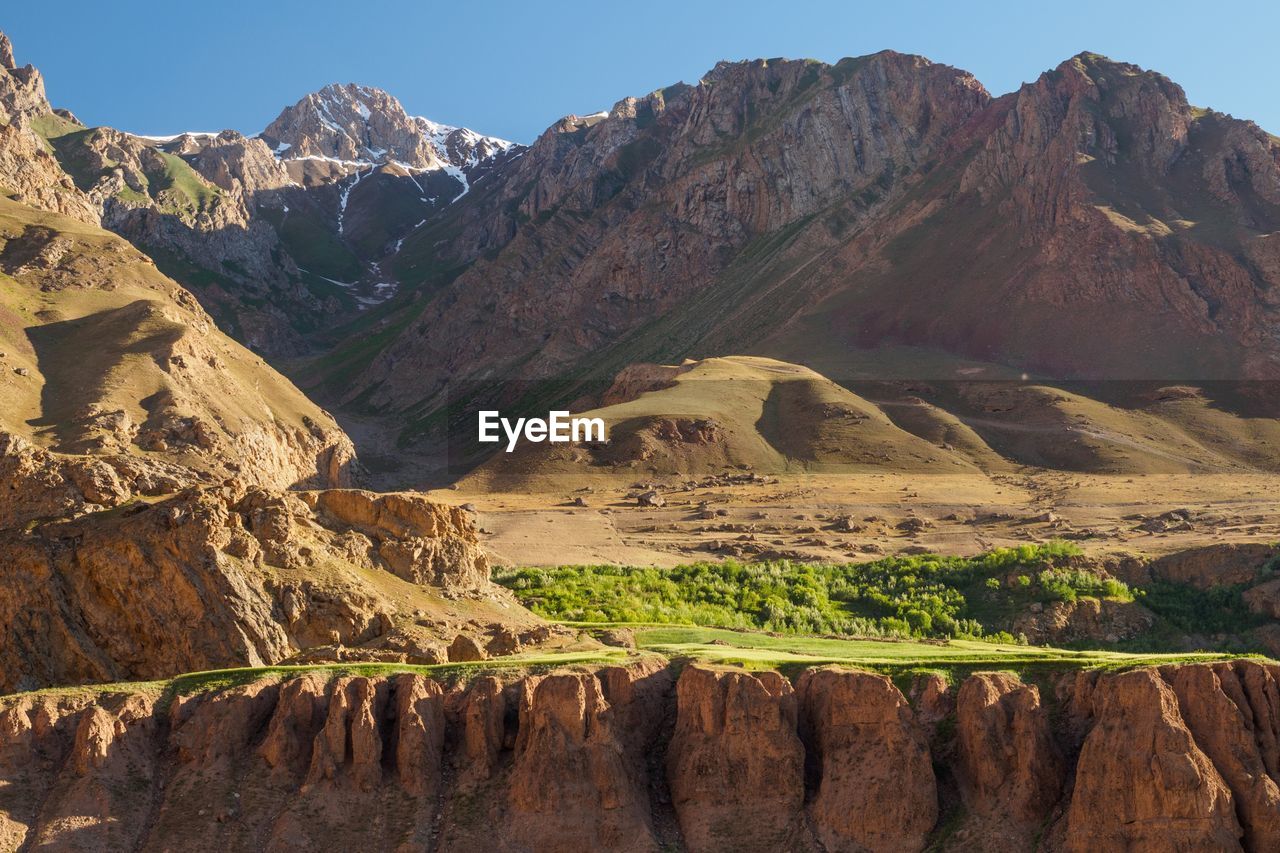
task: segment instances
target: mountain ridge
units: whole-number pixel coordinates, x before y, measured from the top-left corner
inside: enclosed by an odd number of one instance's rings
[[[1280,143],[1252,123],[1191,106],[1179,86],[1160,74],[1084,51],[1010,93],[993,98],[973,75],[916,56],[884,51],[831,64],[807,60],[720,62],[698,81],[620,100],[604,113],[565,117],[525,148],[409,116],[390,94],[354,84],[330,85],[286,108],[259,138],[181,136],[166,142],[113,142],[106,130],[87,137],[99,152],[133,148],[133,163],[155,150],[190,168],[198,192],[173,210],[142,180],[114,192],[135,192],[110,225],[159,257],[208,304],[223,327],[270,354],[290,357],[294,377],[341,412],[382,420],[402,445],[420,442],[443,402],[444,380],[484,376],[605,384],[630,364],[722,355],[758,355],[803,364],[839,381],[897,376],[954,380],[959,364],[984,365],[985,376],[1026,373],[1044,380],[1266,380],[1279,374]],[[60,142],[52,148],[65,168],[84,155]],[[205,195],[225,224],[197,222]]]

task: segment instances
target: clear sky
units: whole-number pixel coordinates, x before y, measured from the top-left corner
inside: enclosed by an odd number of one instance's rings
[[[830,61],[887,49],[916,53],[972,71],[993,93],[1003,94],[1081,50],[1093,51],[1163,72],[1185,88],[1192,102],[1255,120],[1272,133],[1280,133],[1280,2],[1036,2],[826,2],[799,0],[716,2],[652,0],[433,2],[245,0],[147,0],[7,0],[0,12],[0,27],[12,37],[19,62],[39,66],[54,104],[71,109],[84,121],[149,134],[230,128],[256,134],[286,105],[329,82],[356,82],[383,88],[400,98],[411,113],[527,143],[561,115],[603,110],[626,95],[640,95],[676,81],[694,82],[718,60],[782,56]]]

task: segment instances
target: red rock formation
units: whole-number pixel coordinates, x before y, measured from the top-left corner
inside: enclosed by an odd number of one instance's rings
[[[668,750],[667,767],[673,801],[685,844],[690,851],[767,851],[785,849],[797,842],[803,798],[803,747],[797,733],[797,702],[791,684],[775,672],[752,673],[692,665],[683,669],[677,685],[676,727]]]
[[[643,770],[632,762],[624,743],[628,733],[625,721],[605,698],[601,683],[594,674],[579,673],[548,676],[528,683],[520,709],[519,732],[509,781],[510,833],[534,850],[597,850],[644,851],[657,849],[649,819],[649,805]]]
[[[802,734],[817,774],[817,788],[808,809],[819,840],[827,850],[922,851],[938,817],[938,795],[927,742],[905,698],[887,677],[832,667],[805,671],[797,683]]]
[[[686,665],[673,697],[669,669],[653,660],[630,665],[500,680],[492,674],[450,689],[421,676],[339,677],[317,672],[279,682],[272,679],[174,696],[167,710],[155,691],[94,694],[39,693],[0,698],[0,847],[227,851],[473,849],[572,851],[585,849],[810,850],[1018,850],[1066,850],[1270,850],[1276,847],[1280,712],[1276,667],[1247,661],[1070,677],[1060,681],[1067,725],[1053,734],[1072,756],[1077,724],[1084,743],[1074,768],[1045,744],[1048,717],[1033,688],[1001,675],[973,675],[957,692],[957,750],[932,756],[902,695],[882,676],[827,667],[801,676],[795,694],[779,675]],[[962,828],[934,826],[937,804],[930,761],[958,780],[967,818]],[[667,825],[651,758],[664,752],[680,835]],[[805,751],[811,770],[806,804]]]
[[[1040,832],[1062,794],[1064,768],[1050,731],[1048,713],[1042,705],[1038,687],[1023,684],[1015,677],[998,672],[973,675],[961,684],[956,699],[957,780],[970,823],[966,834],[987,840],[994,847],[1031,848],[1031,840]]]
[[[1086,738],[1076,768],[1075,785],[1066,819],[1065,850],[1095,853],[1138,849],[1156,851],[1239,849],[1243,832],[1235,811],[1235,798],[1217,768],[1197,743],[1184,721],[1176,694],[1156,670],[1139,670],[1101,679],[1093,695],[1096,723]]]
[[[1232,792],[1237,812],[1244,829],[1243,844],[1247,851],[1280,850],[1280,788],[1277,784],[1275,738],[1280,732],[1280,696],[1273,673],[1266,667],[1249,660],[1232,664],[1173,668],[1167,674],[1186,726]]]

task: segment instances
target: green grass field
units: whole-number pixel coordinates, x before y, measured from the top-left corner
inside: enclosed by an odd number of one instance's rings
[[[1050,669],[1100,668],[1112,669],[1225,659],[1224,655],[1205,653],[1159,654],[1136,654],[1102,651],[1075,651],[1049,647],[994,643],[974,640],[925,641],[874,639],[863,640],[781,635],[700,627],[664,626],[638,626],[633,629],[638,649],[656,652],[670,658],[686,658],[708,662],[787,671],[817,665],[840,664],[886,672],[958,668],[1021,670],[1031,667]]]
[[[1207,653],[1177,654],[1137,654],[1097,651],[1080,651],[969,640],[932,641],[875,639],[869,640],[777,635],[761,632],[685,626],[612,623],[580,626],[588,635],[612,627],[630,627],[636,639],[636,652],[616,648],[521,655],[476,662],[424,666],[390,663],[344,663],[237,668],[190,673],[166,680],[50,688],[33,692],[46,695],[89,696],[127,692],[154,694],[168,702],[177,697],[232,688],[262,679],[282,680],[310,672],[332,675],[389,676],[407,673],[420,674],[451,685],[487,672],[536,673],[567,667],[625,663],[642,655],[658,655],[678,665],[691,662],[740,667],[750,670],[777,670],[791,677],[812,666],[843,665],[891,676],[905,690],[914,674],[936,671],[953,682],[975,671],[1013,671],[1029,682],[1049,673],[1077,669],[1123,670],[1136,667],[1224,660],[1230,656]]]
[[[566,666],[595,665],[624,662],[628,656],[623,649],[603,648],[598,650],[516,655],[484,661],[430,665],[361,662],[231,668],[188,673],[169,679],[45,688],[27,692],[45,695],[73,696],[127,693],[150,693],[172,698],[210,691],[229,689],[263,679],[283,680],[309,673],[326,673],[332,676],[358,676],[373,677],[406,674],[420,674],[445,683],[454,683],[485,672],[508,671],[535,673]]]

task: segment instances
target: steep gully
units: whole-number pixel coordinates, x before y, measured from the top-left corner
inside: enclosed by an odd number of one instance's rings
[[[921,850],[930,845],[953,850],[1272,850],[1280,848],[1280,667],[1251,661],[1046,676],[1033,686],[1005,673],[977,673],[949,688],[939,676],[918,676],[907,697],[884,675],[830,667],[807,670],[793,682],[778,673],[672,664],[650,657],[624,665],[521,676],[494,671],[451,686],[418,674],[372,677],[308,674],[172,696],[155,691],[98,694],[39,693],[7,697],[0,705],[0,845],[3,849],[266,850],[306,849],[467,850]]]

